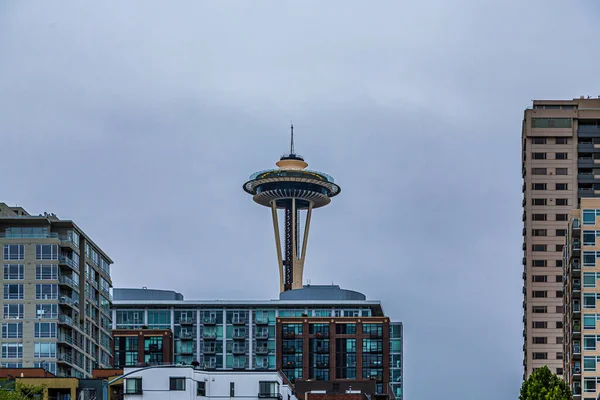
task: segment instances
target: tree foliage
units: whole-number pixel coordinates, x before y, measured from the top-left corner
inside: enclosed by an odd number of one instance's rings
[[[44,391],[44,386],[27,385],[17,382],[18,383],[10,382],[10,383],[5,381],[3,385],[1,385],[0,390],[0,400],[21,400],[42,399]]]
[[[570,389],[564,381],[555,374],[552,373],[547,366],[538,369],[530,375],[530,376],[522,385],[520,393],[519,400],[573,400],[572,394]]]

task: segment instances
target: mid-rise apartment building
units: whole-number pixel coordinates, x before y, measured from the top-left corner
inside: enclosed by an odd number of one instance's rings
[[[113,323],[114,329],[170,329],[174,334],[174,362],[188,364],[197,362],[203,370],[217,370],[282,371],[289,381],[316,379],[328,380],[345,379],[375,381],[377,393],[393,394],[397,398],[402,398],[402,323],[393,323],[385,316],[380,302],[366,299],[362,293],[341,289],[337,286],[311,286],[300,289],[284,291],[278,300],[253,301],[249,300],[225,301],[206,301],[184,300],[182,295],[174,292],[145,289],[114,289]],[[290,329],[287,324],[301,319],[301,331],[293,330],[298,338],[290,339]],[[323,335],[331,335],[334,340],[343,339],[344,343],[329,345],[331,340]],[[299,342],[298,346],[288,346],[290,340]],[[318,347],[319,340],[328,344]],[[290,354],[292,347],[298,351]]]
[[[600,111],[600,99],[581,98],[572,100],[535,100],[532,107],[525,110],[522,129],[523,223],[523,297],[524,379],[537,368],[546,365],[556,374],[563,375],[563,248],[568,227],[569,211],[579,207],[580,198],[600,197]]]
[[[43,368],[58,376],[76,377],[81,378],[90,377],[93,368],[101,367],[105,368],[111,366],[111,334],[112,322],[110,289],[112,285],[110,274],[111,259],[73,221],[60,219],[53,214],[31,215],[21,208],[0,203],[0,249],[3,268],[0,302],[2,313],[1,366],[5,368]]]
[[[116,329],[112,331],[113,337],[113,364],[115,368],[123,368],[127,366],[167,365],[173,363],[173,335],[170,329],[145,329]]]

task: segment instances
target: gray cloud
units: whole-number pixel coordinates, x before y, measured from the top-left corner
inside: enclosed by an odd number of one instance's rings
[[[154,2],[39,3],[7,2],[0,3],[0,146],[5,174],[2,201],[22,205],[34,213],[49,211],[78,222],[114,259],[113,279],[117,286],[173,288],[192,298],[276,298],[278,286],[268,210],[255,205],[240,187],[250,173],[269,167],[286,148],[288,120],[295,120],[298,148],[313,168],[333,174],[344,190],[329,208],[315,211],[305,275],[314,282],[334,282],[382,300],[389,316],[405,322],[405,380],[407,399],[453,398],[498,400],[517,397],[521,376],[520,131],[522,111],[532,98],[563,98],[600,94],[593,40],[599,36],[595,2],[470,2],[419,2],[177,2],[167,6]]]

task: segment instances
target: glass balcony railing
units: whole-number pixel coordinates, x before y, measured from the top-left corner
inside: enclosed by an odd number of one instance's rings
[[[59,257],[59,264],[67,265],[68,266],[77,271],[78,269],[78,267],[72,259],[64,255]]]
[[[59,234],[54,232],[40,233],[12,233],[0,232],[0,238],[9,239],[28,239],[26,238],[35,239],[59,238]]]
[[[572,221],[572,229],[580,229],[581,227],[581,222],[579,218],[574,218]]]
[[[73,326],[73,319],[66,315],[62,314],[58,315],[59,323],[63,323],[68,325]]]

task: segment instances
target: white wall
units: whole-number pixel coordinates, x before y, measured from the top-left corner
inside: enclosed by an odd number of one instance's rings
[[[128,378],[142,377],[142,395],[125,395],[125,399],[136,400],[153,400],[216,399],[230,398],[230,383],[235,382],[235,397],[242,397],[246,400],[258,400],[259,386],[259,381],[275,381],[279,383],[279,390],[282,400],[297,400],[287,385],[283,385],[282,378],[277,372],[229,371],[207,371],[195,370],[190,366],[179,366],[175,367],[162,367],[149,369],[133,373]],[[185,391],[169,391],[170,377],[186,377]],[[206,397],[196,396],[197,382],[205,382],[206,392]],[[125,368],[125,374],[136,370],[138,368]]]

